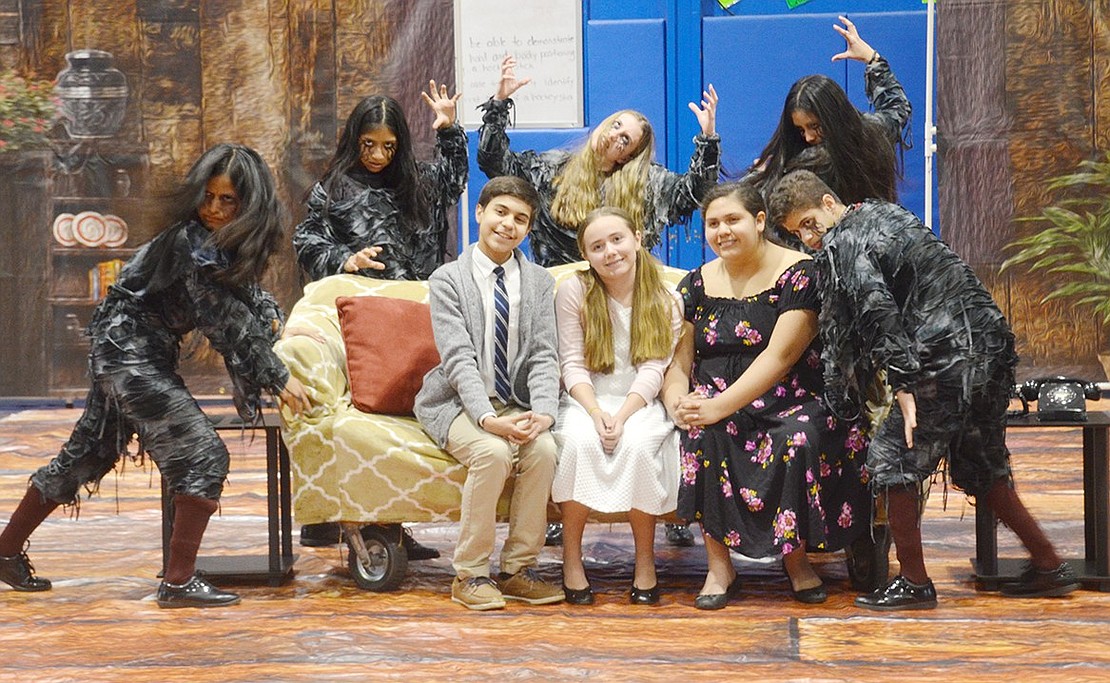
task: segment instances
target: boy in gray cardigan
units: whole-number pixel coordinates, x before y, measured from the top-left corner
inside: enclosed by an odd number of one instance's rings
[[[551,432],[558,406],[559,379],[554,306],[554,280],[546,270],[526,260],[518,247],[530,230],[539,199],[530,184],[515,177],[494,177],[482,190],[475,213],[480,237],[453,262],[438,268],[429,279],[432,326],[441,363],[426,374],[415,404],[415,413],[425,430],[469,471],[463,491],[459,538],[452,562],[457,575],[452,585],[452,600],[474,610],[503,609],[506,598],[540,605],[564,600],[562,588],[543,581],[535,571],[536,558],[544,543],[547,507],[556,461],[556,446]],[[509,475],[515,472],[508,536],[502,549],[497,580],[490,578],[489,562],[495,544],[497,504]]]

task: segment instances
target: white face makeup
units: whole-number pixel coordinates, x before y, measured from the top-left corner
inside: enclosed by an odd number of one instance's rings
[[[601,171],[610,172],[628,162],[639,147],[644,134],[644,128],[640,121],[630,113],[624,113],[614,119],[607,129],[598,129],[594,134],[594,149],[600,157]]]

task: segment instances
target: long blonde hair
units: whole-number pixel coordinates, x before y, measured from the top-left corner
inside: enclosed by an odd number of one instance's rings
[[[591,140],[571,156],[553,182],[556,191],[549,212],[559,225],[578,230],[586,225],[589,213],[601,205],[603,186],[606,205],[620,208],[626,213],[633,226],[642,226],[645,220],[644,199],[649,169],[652,163],[654,151],[654,134],[648,119],[638,111],[625,109],[615,112],[603,120],[593,131],[607,131],[616,119],[625,114],[630,114],[642,125],[643,134],[631,159],[615,169],[606,177],[599,167],[597,154]]]
[[[674,340],[671,322],[671,314],[674,301],[662,279],[661,264],[642,246],[638,249],[632,301],[630,358],[633,367],[649,360],[667,358],[672,351]],[[603,374],[612,372],[615,365],[612,324],[609,312],[607,291],[597,272],[592,268],[578,273],[585,291],[581,316],[584,336],[584,357],[587,368],[592,372]],[[617,217],[625,223],[631,232],[636,233],[628,213],[617,207],[604,206],[590,212],[577,232],[577,241],[581,253],[585,258],[584,232],[589,225],[599,218],[609,216]]]

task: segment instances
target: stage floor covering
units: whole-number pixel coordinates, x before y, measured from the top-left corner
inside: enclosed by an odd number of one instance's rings
[[[347,573],[345,549],[298,547],[295,578],[281,586],[237,585],[242,604],[215,610],[160,610],[154,601],[161,561],[158,475],[128,462],[120,475],[110,473],[95,496],[82,500],[77,520],[58,510],[31,538],[30,556],[39,574],[54,581],[53,591],[26,595],[0,586],[0,681],[482,681],[486,680],[709,681],[1101,681],[1110,680],[1110,594],[1082,590],[1063,599],[1015,600],[975,591],[969,560],[974,554],[974,508],[962,494],[935,486],[923,524],[927,560],[940,597],[939,608],[927,612],[873,613],[854,607],[842,553],[812,556],[831,593],[826,605],[807,606],[792,601],[780,563],[735,561],[746,582],[741,598],[722,611],[704,612],[692,607],[705,572],[704,549],[667,547],[660,524],[656,548],[663,603],[653,608],[627,604],[633,554],[627,525],[590,524],[585,535],[587,570],[599,599],[595,607],[510,605],[502,611],[475,614],[450,601],[454,524],[412,525],[415,538],[442,551],[441,559],[412,564],[399,591],[377,594],[358,589]],[[1020,493],[1066,557],[1083,553],[1083,502],[1079,428],[1012,430],[1010,440]],[[266,554],[266,513],[264,437],[224,432],[233,459],[221,511],[209,525],[201,555]],[[31,409],[0,417],[0,523],[5,523],[24,491],[29,473],[55,455],[80,412],[75,409]],[[544,548],[540,573],[553,581],[560,579],[560,550]],[[1000,529],[1000,556],[1023,557],[1015,538]]]

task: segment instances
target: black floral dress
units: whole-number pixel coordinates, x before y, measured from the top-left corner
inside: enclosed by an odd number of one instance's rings
[[[721,422],[683,433],[681,453],[682,476],[677,514],[700,522],[705,532],[733,550],[752,558],[788,554],[804,541],[808,550],[835,550],[843,547],[867,530],[870,523],[870,499],[865,466],[866,440],[857,425],[838,422],[822,403],[822,368],[816,340],[792,369],[765,394]],[[693,389],[712,397],[726,390],[766,348],[779,315],[795,309],[819,309],[813,262],[806,259],[786,269],[772,288],[744,300],[706,296],[700,267],[687,275],[678,287],[684,299],[686,317],[694,326],[695,356],[691,377]]]

